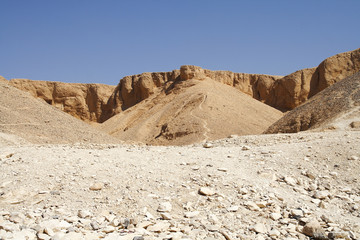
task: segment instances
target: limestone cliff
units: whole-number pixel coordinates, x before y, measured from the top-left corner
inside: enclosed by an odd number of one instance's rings
[[[6,82],[8,82],[4,77],[0,76],[0,82],[8,83]]]
[[[256,99],[282,111],[288,111],[300,105],[319,92],[331,85],[355,73],[360,70],[360,49],[352,51],[338,54],[328,58],[321,63],[318,67],[300,70],[283,77],[277,76],[258,74],[236,73],[229,71],[214,71],[203,69],[199,67],[186,65],[177,70],[170,72],[144,73],[142,74],[124,77],[116,88],[109,101],[111,105],[108,109],[113,112],[105,114],[109,116],[116,114],[142,101],[163,88],[169,88],[176,81],[183,81],[194,78],[200,80],[206,78],[210,78],[216,81],[233,87],[251,96]]]
[[[208,78],[233,87],[272,107],[282,111],[291,110],[300,105],[325,88],[355,73],[360,70],[360,49],[338,54],[324,60],[318,67],[300,70],[283,77],[258,74],[236,73],[229,71],[214,71],[203,69],[199,67],[186,65],[177,70],[166,72],[143,73],[122,78],[116,87],[98,84],[75,84],[55,82],[35,81],[24,79],[12,79],[10,84],[22,90],[29,91],[33,96],[41,98],[60,109],[85,121],[104,122],[109,118],[129,108],[163,90],[171,89],[175,82],[191,79],[201,80]]]
[[[100,122],[107,120],[110,116],[106,116],[107,108],[108,107],[107,102],[110,96],[114,90],[115,86],[112,86],[100,84],[83,84],[42,81],[36,81],[25,79],[10,79],[9,84],[21,90],[26,91],[35,97],[40,98],[59,109],[72,115],[73,116],[85,121]]]
[[[298,106],[303,103],[308,99],[324,89],[341,80],[356,73],[360,70],[360,49],[356,49],[356,50],[335,55],[326,59],[315,68],[305,69],[297,71],[278,80],[270,87],[270,94],[264,99],[260,99],[265,103],[278,109],[284,111],[290,110]]]
[[[284,117],[279,120],[267,129],[265,133],[293,133],[310,129],[322,129],[326,128],[335,129],[340,128],[349,130],[351,122],[359,121],[360,117],[360,72],[357,73],[338,82],[325,89],[310,99],[304,104],[287,113]]]

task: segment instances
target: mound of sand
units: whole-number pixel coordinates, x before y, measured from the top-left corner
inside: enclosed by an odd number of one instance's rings
[[[29,94],[19,90],[0,81],[0,133],[0,143],[4,144],[18,142],[22,139],[32,143],[72,143],[81,142],[104,143],[115,143],[119,141],[104,133],[96,130],[87,124],[51,106],[40,100],[33,97]]]
[[[341,81],[327,88],[310,99],[304,104],[296,108],[288,113],[282,118],[267,129],[265,133],[292,133],[312,129],[339,128],[348,128],[352,122],[360,121],[360,71],[352,76],[348,77]]]
[[[155,93],[145,100],[122,112],[109,119],[100,126],[101,130],[105,131],[113,136],[125,141],[133,141],[156,145],[178,145],[189,144],[197,142],[222,138],[226,137],[232,134],[242,135],[255,134],[260,134],[270,125],[282,116],[281,112],[260,102],[232,87],[206,77],[202,80],[196,79],[181,80],[177,81],[171,86]]]

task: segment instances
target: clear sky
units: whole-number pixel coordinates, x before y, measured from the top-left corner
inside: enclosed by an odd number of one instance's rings
[[[210,70],[228,70],[237,72],[285,75],[300,69],[317,66],[323,59],[338,53],[360,48],[360,0],[354,0],[228,0],[135,0],[0,0],[0,74],[6,78],[26,78],[37,80],[89,83],[102,83],[116,85],[123,76],[147,72],[170,71],[186,64],[196,65]]]

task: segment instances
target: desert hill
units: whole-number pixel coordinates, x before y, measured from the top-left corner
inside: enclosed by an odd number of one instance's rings
[[[167,87],[180,79],[180,70],[174,70],[171,72],[163,72],[145,73],[129,76],[122,78],[116,87],[99,84],[76,84],[41,81],[34,81],[26,79],[11,79],[10,84],[22,90],[29,91],[33,96],[41,98],[58,108],[76,117],[86,121],[103,122],[115,115],[131,107],[147,98],[155,92]],[[335,55],[326,59],[316,67],[300,70],[283,77],[259,74],[236,73],[229,71],[221,71],[201,70],[205,76],[219,82],[233,87],[243,92],[264,103],[282,111],[286,111],[291,110],[305,102],[308,99],[327,87],[339,81],[360,71],[360,49],[355,50]]]
[[[93,128],[89,125],[51,106],[40,100],[33,97],[28,93],[19,90],[5,83],[0,82],[0,133],[0,142],[4,143],[22,139],[22,142],[26,141],[32,143],[72,143],[81,142],[104,143],[119,143],[119,140],[115,139],[108,135]]]
[[[71,115],[87,122],[102,122],[108,119],[111,116],[106,116],[105,113],[108,112],[106,108],[108,107],[107,102],[115,88],[115,86],[100,84],[88,84],[68,83],[45,81],[37,81],[26,79],[11,79],[9,84],[21,90],[29,92],[32,96],[40,98],[59,109]]]
[[[338,54],[324,60],[318,67],[300,70],[284,77],[256,74],[235,73],[228,71],[213,71],[194,66],[184,65],[178,71],[147,73],[124,77],[116,87],[99,84],[75,84],[21,79],[1,80],[19,89],[26,91],[59,109],[87,122],[104,123],[98,128],[121,139],[129,141],[139,141],[151,144],[185,144],[200,141],[225,137],[231,134],[245,135],[250,134],[259,134],[281,117],[281,113],[271,107],[284,111],[290,110],[302,104],[319,92],[346,77],[360,71],[360,49]],[[262,103],[269,105],[266,108]]]
[[[232,87],[220,83],[203,75],[202,80],[200,75],[184,76],[183,75],[187,68],[183,66],[181,70],[183,80],[176,81],[172,86],[153,93],[150,97],[143,101],[126,110],[121,112],[99,126],[101,130],[105,131],[114,136],[125,141],[143,142],[148,144],[157,145],[183,145],[208,140],[224,138],[232,134],[242,135],[255,134],[259,134],[275,121],[283,116],[281,112],[258,101]],[[202,71],[202,68],[196,68],[197,71]]]
[[[289,112],[282,118],[271,126],[265,133],[280,133],[278,132],[290,133],[302,131],[310,129],[321,128],[349,128],[351,123],[354,122],[360,121],[360,72],[357,73],[338,82],[319,93],[302,105]]]

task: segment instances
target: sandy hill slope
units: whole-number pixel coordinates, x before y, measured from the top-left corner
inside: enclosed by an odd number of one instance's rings
[[[29,94],[19,90],[5,83],[0,83],[0,138],[2,143],[11,142],[15,142],[20,138],[32,143],[69,143],[82,142],[105,143],[109,143],[120,142],[114,139],[110,136],[91,127],[87,124],[53,107],[38,99],[34,98]]]
[[[117,86],[109,86],[101,84],[78,84],[43,81],[36,81],[25,79],[11,79],[10,84],[22,90],[30,92],[33,96],[41,98],[58,108],[76,117],[86,121],[99,122],[103,122],[120,112],[125,110],[146,99],[159,90],[163,89],[182,78],[181,73],[181,69],[177,69],[170,72],[161,72],[145,73],[129,76],[122,78]],[[337,54],[326,59],[316,67],[300,70],[285,76],[276,76],[261,74],[235,73],[230,71],[214,71],[192,66],[185,66],[189,72],[196,71],[201,74],[216,81],[233,87],[243,92],[264,103],[282,111],[286,111],[291,110],[303,103],[309,98],[329,86],[347,77],[352,75],[360,70],[360,48],[352,51]]]
[[[75,117],[88,122],[103,122],[112,116],[106,116],[107,108],[107,102],[116,87],[103,84],[91,84],[69,83],[46,81],[40,81],[25,79],[12,79],[7,83],[19,89],[30,93],[32,96],[40,98],[59,109]]]
[[[271,126],[265,133],[274,133],[285,132],[289,133],[302,131],[310,129],[321,128],[319,129],[330,128],[349,128],[351,124],[354,128],[357,121],[360,121],[360,72],[359,72],[327,88],[313,97],[304,104],[296,108],[288,113],[282,118]]]
[[[100,128],[108,133],[125,141],[135,141],[158,145],[176,145],[189,144],[200,141],[217,139],[226,137],[232,134],[244,135],[251,134],[258,134],[265,130],[271,124],[282,116],[281,112],[258,101],[230,86],[221,83],[205,77],[201,80],[197,79],[190,79],[178,81],[171,86],[151,95],[151,97],[116,115],[101,125]]]

